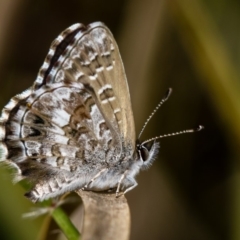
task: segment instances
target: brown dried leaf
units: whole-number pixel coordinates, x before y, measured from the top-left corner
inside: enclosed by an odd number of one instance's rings
[[[82,236],[82,240],[110,240],[114,239],[123,240],[128,240],[130,235],[130,213],[127,201],[124,195],[118,198],[115,197],[115,193],[98,193],[87,191],[78,190],[76,194],[79,194],[82,199],[84,206],[84,216]]]

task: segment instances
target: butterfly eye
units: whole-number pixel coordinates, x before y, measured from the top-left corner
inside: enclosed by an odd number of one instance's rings
[[[148,160],[149,156],[149,151],[145,146],[141,146],[141,148],[139,150],[142,160],[144,161]]]

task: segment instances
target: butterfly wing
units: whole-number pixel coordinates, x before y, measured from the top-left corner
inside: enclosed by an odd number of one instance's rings
[[[76,24],[65,30],[52,44],[50,50],[40,71],[33,89],[37,89],[43,85],[59,82],[70,81],[83,83],[87,87],[89,86],[93,91],[100,104],[107,119],[111,122],[117,122],[117,130],[126,139],[130,142],[134,149],[135,143],[135,128],[128,85],[122,61],[118,47],[109,29],[102,22],[95,22],[86,27],[81,24]]]
[[[124,70],[117,45],[112,35],[105,25],[101,23],[93,23],[86,27],[81,24],[75,24],[60,34],[52,44],[44,63],[32,88],[14,97],[3,110],[0,125],[1,159],[18,169],[17,180],[25,177],[33,181],[35,186],[28,196],[34,201],[57,196],[67,191],[75,189],[91,179],[101,168],[101,163],[108,161],[113,164],[120,160],[124,141],[130,145],[131,155],[135,147],[135,132],[129,92]],[[80,176],[76,178],[76,171]]]

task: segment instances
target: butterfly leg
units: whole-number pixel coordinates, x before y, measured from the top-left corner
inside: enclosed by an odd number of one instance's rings
[[[120,180],[119,178],[117,189],[116,192],[116,197],[120,197],[122,194],[119,195],[119,191],[120,191],[121,184],[123,180],[126,176],[128,172],[128,170],[126,170],[121,176]],[[125,193],[126,192],[122,193],[125,194]]]
[[[100,176],[107,170],[109,169],[105,168],[103,169],[94,176],[82,189],[83,190],[87,189],[90,185],[92,183]]]
[[[121,196],[119,194],[121,184],[126,175],[126,171],[127,172],[126,170],[121,176],[121,178],[119,179],[117,188],[116,193],[116,197],[117,197]]]
[[[123,194],[125,194],[130,191],[138,185],[138,184],[134,178],[131,178],[131,180],[133,184],[133,185],[126,189]]]
[[[123,192],[124,193],[119,195],[120,186],[124,178],[125,178],[128,171],[125,171],[123,175],[122,173],[122,175],[119,181],[118,180],[118,185],[116,193],[116,197],[120,197],[120,196],[125,194],[129,191],[130,191],[138,185],[138,184],[134,178],[129,178],[129,179],[132,183],[132,185]]]

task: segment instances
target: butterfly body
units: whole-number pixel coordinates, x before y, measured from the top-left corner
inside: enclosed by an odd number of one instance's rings
[[[78,189],[101,191],[116,188],[116,192],[123,191],[127,192],[136,186],[135,175],[143,168],[150,165],[158,151],[159,145],[154,142],[148,149],[136,143],[135,130],[130,98],[126,77],[117,45],[111,33],[103,23],[96,22],[87,26],[80,24],[73,25],[60,34],[53,42],[43,65],[40,70],[36,80],[31,88],[12,98],[3,110],[0,122],[0,133],[1,161],[16,169],[15,181],[25,178],[33,183],[33,188],[25,195],[34,202],[59,196],[64,193]],[[142,150],[147,151],[147,157],[142,156]]]

